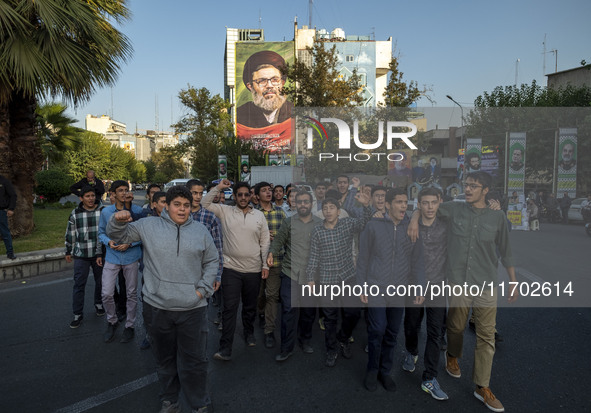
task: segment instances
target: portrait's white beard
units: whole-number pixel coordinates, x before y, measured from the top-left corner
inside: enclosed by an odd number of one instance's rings
[[[568,154],[563,154],[563,161],[566,162],[570,162],[572,158],[570,154],[566,153]]]
[[[270,89],[266,89],[265,91],[272,90],[275,96],[271,98],[265,98],[263,91],[263,95],[259,95],[256,91],[252,90],[253,103],[264,111],[268,113],[272,112],[278,109],[282,106],[286,99],[286,97],[279,94],[279,88],[274,88]]]

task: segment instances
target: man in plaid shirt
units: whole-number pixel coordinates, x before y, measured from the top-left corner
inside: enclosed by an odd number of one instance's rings
[[[268,348],[274,348],[276,341],[274,333],[277,315],[281,282],[280,274],[281,272],[281,261],[283,257],[283,251],[273,259],[273,266],[269,270],[269,277],[261,282],[257,306],[261,322],[264,321],[265,346]],[[259,199],[259,205],[255,207],[263,213],[267,221],[271,242],[278,231],[282,222],[286,218],[286,214],[283,208],[272,204],[273,190],[268,182],[261,182],[255,186],[255,194]]]
[[[203,195],[205,186],[200,180],[192,179],[187,182],[186,186],[192,194],[192,200],[191,213],[193,220],[194,220],[204,225],[208,230],[213,239],[215,245],[219,256],[219,265],[218,270],[214,284],[214,291],[217,291],[221,282],[221,276],[223,269],[223,239],[220,220],[212,212],[200,206]]]
[[[84,186],[80,192],[80,205],[71,212],[69,219],[65,236],[66,253],[65,258],[68,263],[74,262],[73,310],[74,318],[70,325],[71,329],[79,327],[83,319],[85,288],[91,266],[95,281],[94,304],[97,316],[102,316],[106,313],[102,305],[101,293],[102,285],[102,245],[99,241],[98,232],[100,216],[102,208],[95,203],[96,197],[94,189],[90,186]]]
[[[323,201],[322,211],[325,218],[323,225],[315,226],[311,238],[310,256],[306,270],[308,285],[314,288],[317,276],[319,284],[343,284],[353,286],[355,282],[355,268],[351,252],[354,234],[360,232],[371,218],[370,199],[365,193],[358,192],[354,198],[363,205],[362,218],[347,218],[339,219],[340,202],[333,198],[328,198]],[[360,308],[352,308],[359,301],[353,297],[340,297],[320,296],[324,313],[325,341],[327,351],[326,360],[326,365],[332,368],[335,364],[339,347],[345,359],[351,357],[349,338],[360,317]],[[339,310],[343,306],[343,314],[341,328],[338,332],[336,328]]]

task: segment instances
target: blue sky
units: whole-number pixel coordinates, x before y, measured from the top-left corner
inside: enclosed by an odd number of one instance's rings
[[[425,0],[420,2],[365,0],[316,0],[313,9],[313,25],[330,31],[339,26],[348,35],[375,35],[376,40],[385,40],[391,36],[395,44],[404,78],[432,88],[431,96],[438,108],[454,106],[445,96],[449,94],[464,106],[470,106],[477,96],[498,86],[511,85],[515,82],[516,60],[520,59],[518,67],[518,83],[530,83],[534,79],[544,86],[542,44],[546,33],[546,50],[558,49],[558,71],[578,67],[582,58],[591,63],[591,2],[583,0],[550,1],[546,0],[448,1]],[[115,87],[98,90],[88,102],[70,110],[71,115],[80,121],[76,125],[83,128],[85,115],[113,114],[114,119],[126,123],[128,132],[155,128],[155,98],[158,97],[159,130],[171,130],[170,124],[177,121],[184,111],[178,101],[178,92],[189,85],[208,88],[213,94],[223,95],[223,61],[225,42],[225,28],[264,28],[266,41],[293,40],[293,20],[297,16],[299,27],[308,24],[308,0],[287,2],[261,1],[128,0],[133,18],[120,28],[130,39],[134,48],[133,58],[124,66]],[[546,73],[554,72],[555,56],[550,52],[546,56]],[[440,128],[459,125],[459,108],[449,119],[449,124],[439,124]],[[431,102],[421,99],[418,106],[432,106]]]

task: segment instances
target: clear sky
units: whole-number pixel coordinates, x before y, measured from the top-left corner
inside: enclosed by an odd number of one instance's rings
[[[445,97],[449,95],[468,108],[477,96],[496,87],[514,84],[517,64],[518,83],[530,83],[534,78],[541,86],[546,84],[543,68],[543,41],[546,34],[546,51],[558,49],[558,71],[580,66],[581,59],[591,63],[591,0],[536,0],[456,1],[426,0],[419,2],[384,0],[315,0],[313,10],[313,26],[331,31],[337,27],[344,29],[346,35],[375,35],[376,40],[393,39],[405,79],[432,88],[431,96],[436,107],[449,107],[454,105]],[[129,133],[155,128],[156,97],[158,98],[159,130],[171,130],[170,125],[178,120],[183,111],[178,99],[178,92],[189,85],[208,88],[213,94],[223,95],[223,64],[226,28],[264,28],[266,41],[293,40],[293,22],[297,15],[298,27],[308,24],[308,0],[279,1],[128,0],[133,18],[120,28],[130,39],[134,48],[133,58],[124,66],[114,88],[98,90],[87,103],[69,111],[79,121],[76,126],[83,127],[86,114],[100,115],[106,114],[126,124]],[[555,53],[546,53],[546,73],[554,72]],[[456,114],[438,127],[459,126],[459,110],[456,106]],[[431,102],[421,98],[418,106],[432,106]]]

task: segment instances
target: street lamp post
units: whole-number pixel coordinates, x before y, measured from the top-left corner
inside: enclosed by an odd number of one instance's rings
[[[445,96],[461,108],[461,125],[462,129],[461,142],[461,148],[464,148],[464,132],[465,134],[464,127],[464,120],[463,109],[462,105],[461,105],[449,95],[447,95]]]

